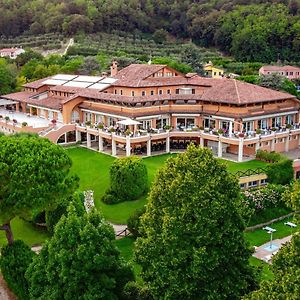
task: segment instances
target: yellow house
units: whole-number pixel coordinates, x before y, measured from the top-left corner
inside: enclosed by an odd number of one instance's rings
[[[204,69],[206,76],[210,77],[211,78],[220,78],[224,76],[224,70],[220,68],[214,67],[212,62],[210,61],[208,64],[204,65],[203,69]]]

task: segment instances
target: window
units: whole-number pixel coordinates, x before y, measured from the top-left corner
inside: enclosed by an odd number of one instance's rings
[[[192,94],[195,94],[195,89],[192,89]]]
[[[240,186],[241,189],[245,189],[246,188],[246,184],[245,183],[241,183]]]
[[[176,94],[179,94],[179,89],[176,89]]]
[[[171,92],[169,88],[167,91],[167,94],[171,94]]]
[[[161,90],[159,90],[159,95],[162,95],[163,93],[163,91]]]
[[[214,76],[218,75],[217,74],[217,72],[214,72]]]
[[[293,75],[293,72],[290,72],[290,75]]]
[[[269,126],[268,125],[267,119],[261,119],[263,120],[258,120],[258,125],[259,129],[265,129]]]
[[[151,89],[150,95],[154,95],[154,91],[152,90]]]
[[[262,185],[266,185],[267,183],[267,179],[262,179],[260,183]]]
[[[123,95],[123,90],[120,90],[120,95]]]
[[[131,96],[135,96],[135,92],[133,90],[131,93]]]
[[[251,181],[248,183],[248,187],[254,187],[258,185],[258,181]]]
[[[293,121],[294,117],[293,115],[287,115],[286,118],[286,124],[293,125]]]
[[[117,94],[117,90],[115,88],[114,93],[115,94]]]
[[[282,117],[276,117],[272,118],[272,126],[273,128],[277,128],[281,126],[282,124]]]
[[[144,91],[142,91],[142,96],[145,96],[146,94],[146,92]]]

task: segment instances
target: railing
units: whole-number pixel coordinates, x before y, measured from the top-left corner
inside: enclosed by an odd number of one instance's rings
[[[118,232],[116,232],[116,237],[121,237],[122,236],[126,237],[130,235],[131,234],[127,227],[125,229]]]
[[[234,173],[237,177],[245,177],[249,176],[262,174],[266,174],[266,173],[270,167],[268,166],[267,166],[263,168],[249,169],[242,171],[243,170],[239,171],[238,171]]]

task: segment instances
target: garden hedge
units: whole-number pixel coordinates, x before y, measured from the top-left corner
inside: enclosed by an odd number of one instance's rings
[[[29,265],[32,261],[35,254],[30,248],[30,247],[20,240],[16,240],[11,246],[7,245],[2,248],[0,262],[1,272],[10,289],[12,290],[19,300],[29,300],[28,288],[28,284],[25,278],[25,273]]]
[[[147,192],[148,186],[148,177],[146,165],[144,164],[143,160],[137,157],[128,157],[115,160],[110,169],[110,178],[111,186],[102,199],[106,203],[116,203],[129,200],[135,200]]]

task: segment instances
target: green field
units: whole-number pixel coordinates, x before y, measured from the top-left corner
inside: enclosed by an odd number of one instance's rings
[[[108,155],[80,147],[68,148],[67,151],[73,162],[72,173],[77,174],[80,179],[80,190],[86,190],[90,189],[94,191],[95,204],[97,208],[100,208],[105,218],[113,223],[126,224],[128,217],[137,209],[145,205],[146,201],[146,195],[137,201],[129,201],[118,204],[109,205],[105,204],[100,200],[106,190],[109,186],[109,169],[115,158]],[[143,159],[147,167],[149,178],[149,188],[158,170],[168,158],[176,154],[166,154]],[[234,173],[237,171],[266,166],[266,163],[256,160],[240,163],[222,160],[228,167],[229,171]]]
[[[109,186],[109,169],[115,158],[108,155],[103,154],[83,148],[78,147],[76,148],[68,148],[67,151],[73,161],[73,165],[71,171],[74,175],[76,173],[80,178],[80,190],[86,190],[90,189],[94,190],[95,202],[97,208],[100,208],[103,214],[106,219],[115,223],[126,224],[128,217],[137,209],[145,205],[147,196],[145,196],[136,201],[129,201],[113,205],[106,205],[100,200],[105,191]],[[23,220],[17,218],[12,221],[12,228],[16,239],[22,239],[29,245],[39,244],[49,237],[46,231],[42,230]],[[175,155],[173,154],[167,154],[165,155],[156,156],[144,159],[148,171],[149,179],[149,188],[159,168],[163,165],[167,158]],[[227,165],[230,172],[235,172],[239,170],[242,170],[264,166],[266,164],[259,161],[251,161],[243,163],[236,163],[222,160]],[[0,231],[0,246],[6,243],[5,235],[4,231]]]

